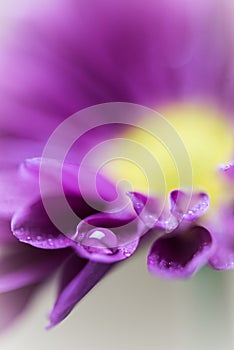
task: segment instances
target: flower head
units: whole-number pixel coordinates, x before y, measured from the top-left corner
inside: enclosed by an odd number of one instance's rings
[[[23,15],[17,19],[2,46],[0,61],[0,93],[1,161],[0,215],[4,233],[0,237],[1,242],[13,247],[10,257],[4,257],[1,288],[6,299],[15,296],[21,300],[13,315],[20,311],[35,288],[60,267],[62,276],[57,300],[49,318],[52,327],[66,317],[75,305],[103,276],[113,264],[132,255],[140,243],[142,237],[150,231],[156,236],[148,255],[148,268],[154,274],[169,278],[187,278],[207,263],[215,269],[225,269],[234,267],[232,231],[233,221],[233,199],[231,194],[233,174],[233,163],[220,168],[226,177],[216,171],[219,164],[231,161],[233,154],[233,89],[234,85],[232,20],[229,15],[230,4],[226,0],[221,6],[214,0],[191,2],[177,0],[170,4],[164,1],[100,0],[41,2],[35,0],[37,11],[26,4]],[[109,207],[116,197],[121,179],[128,180],[132,185],[124,190],[124,195],[114,211]],[[82,113],[69,128],[63,128],[75,112]],[[98,107],[82,109],[103,103],[105,107]],[[77,178],[80,169],[85,172]]]

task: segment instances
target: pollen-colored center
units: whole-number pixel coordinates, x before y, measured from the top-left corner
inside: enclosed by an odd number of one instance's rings
[[[233,145],[233,138],[230,126],[225,116],[216,110],[205,106],[191,104],[183,105],[179,104],[164,108],[158,111],[165,120],[170,123],[175,131],[175,135],[181,139],[190,159],[192,174],[192,185],[194,189],[205,191],[210,195],[211,201],[211,205],[215,205],[224,189],[224,184],[217,170],[218,164],[231,160]],[[181,175],[183,171],[188,171],[188,163],[183,167],[178,168],[177,160],[173,154],[173,149],[168,149],[166,144],[160,141],[160,130],[157,130],[157,135],[150,134],[148,130],[154,130],[155,122],[155,118],[146,116],[141,122],[143,128],[133,127],[127,129],[121,137],[132,142],[136,145],[136,152],[131,159],[128,157],[111,161],[105,169],[108,174],[117,181],[123,179],[131,184],[132,190],[155,195],[160,195],[165,194],[174,189],[190,185],[186,183],[181,183],[182,176]]]

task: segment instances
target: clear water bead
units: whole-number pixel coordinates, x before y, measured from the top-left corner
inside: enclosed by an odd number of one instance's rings
[[[118,241],[118,240],[115,234],[110,230],[106,228],[95,228],[85,232],[78,232],[76,239],[79,244],[83,246],[89,253],[102,254],[106,254],[110,255],[115,253],[117,251]]]

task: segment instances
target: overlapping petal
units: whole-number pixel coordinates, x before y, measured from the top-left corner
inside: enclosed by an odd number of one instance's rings
[[[10,231],[10,222],[6,219],[0,219],[0,241],[1,245],[0,266],[0,306],[1,310],[0,325],[0,331],[11,325],[14,320],[24,311],[38,288],[42,283],[46,280],[56,271],[57,271],[71,253],[69,249],[51,252],[34,248],[26,244],[21,243],[14,237]]]
[[[111,265],[109,264],[105,264],[83,260],[74,255],[70,259],[65,266],[63,272],[63,276],[58,296],[52,311],[51,312],[49,317],[50,323],[49,328],[53,327],[64,319],[71,311],[78,302],[91,290],[106,273],[110,269]]]
[[[97,193],[93,192],[90,186],[86,186],[81,192],[78,181],[79,166],[65,163],[61,165],[61,163],[52,159],[42,159],[30,159],[24,162],[20,168],[20,173],[17,179],[19,183],[13,183],[13,189],[19,187],[21,190],[19,197],[21,201],[21,208],[16,207],[15,212],[12,218],[12,230],[15,236],[21,241],[35,246],[41,248],[50,249],[64,248],[73,245],[71,239],[74,235],[76,231],[76,227],[79,221],[90,215],[95,213],[97,209],[90,206],[85,199],[92,200],[92,204],[99,199],[98,209],[101,210],[107,201],[113,199],[116,195],[114,186],[108,181],[100,176],[95,176],[96,181]],[[26,197],[23,193],[24,188],[28,189],[30,200],[26,201]],[[85,179],[89,182],[93,175],[87,170]],[[14,189],[6,196],[12,196],[15,202],[16,200]],[[44,181],[42,186],[40,181]],[[22,204],[22,200],[27,202]]]
[[[10,226],[10,220],[4,217],[0,217],[0,247],[4,248],[9,247],[15,245],[17,241],[15,237],[13,237]]]
[[[0,258],[0,293],[3,293],[11,291],[22,288],[26,286],[35,284],[45,280],[49,276],[60,267],[60,266],[69,254],[70,252],[66,251],[54,252],[48,252],[42,251],[19,243],[14,248],[14,252],[9,253],[7,256]]]
[[[150,272],[161,277],[173,279],[178,278],[186,278],[191,276],[200,268],[207,263],[213,251],[212,238],[208,230],[200,226],[190,226],[186,229],[181,229],[179,228],[175,231],[162,237],[155,241],[150,250],[148,257],[148,268]]]
[[[142,194],[135,192],[129,192],[128,195],[132,202],[135,212],[149,229],[161,228],[165,231],[173,231],[179,224],[183,220],[190,222],[194,221],[204,214],[209,209],[209,198],[208,194],[201,192],[196,192],[177,190],[175,190],[169,193],[169,203],[163,203],[161,199],[154,197],[148,197]]]
[[[183,220],[191,222],[197,219],[201,216],[208,210],[209,206],[209,198],[208,194],[201,192],[192,192],[187,191],[175,190],[170,193],[170,202],[171,206],[170,211],[179,221]]]
[[[94,211],[89,208],[87,209],[82,198],[70,194],[67,198],[69,205],[73,207],[79,215],[75,216],[67,215],[66,207],[64,207],[64,197],[48,197],[45,199],[46,203],[51,209],[50,215],[53,215],[54,222],[52,222],[41,200],[17,212],[12,219],[12,229],[14,236],[18,238],[22,242],[27,243],[39,248],[50,249],[57,249],[72,246],[73,242],[70,237],[74,235],[79,218],[83,218],[85,214],[89,214]],[[61,233],[59,227],[63,229]]]
[[[160,198],[152,197],[148,197],[143,194],[135,192],[129,192],[128,195],[131,200],[134,209],[136,213],[143,222],[145,226],[149,229],[160,229],[164,232],[174,230],[179,224],[179,222],[175,216],[171,215],[167,203],[163,203]]]
[[[225,178],[232,182],[234,178],[234,161],[230,161],[232,162],[220,164],[218,168],[220,172],[224,177],[225,175]]]

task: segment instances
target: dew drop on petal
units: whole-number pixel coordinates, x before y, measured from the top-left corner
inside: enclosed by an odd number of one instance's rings
[[[117,237],[116,236],[110,229],[102,228],[95,228],[91,230],[90,230],[85,233],[85,232],[78,233],[76,237],[77,242],[90,253],[101,254],[105,254],[109,255],[113,254],[117,251],[118,241]]]

